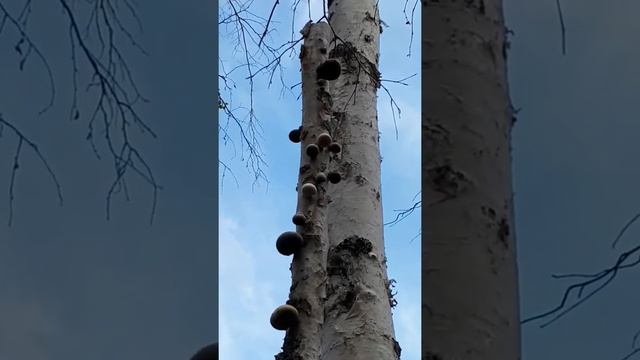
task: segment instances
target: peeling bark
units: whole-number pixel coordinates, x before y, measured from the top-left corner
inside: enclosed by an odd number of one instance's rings
[[[431,360],[460,359],[487,360],[520,360],[520,329],[513,205],[510,147],[513,112],[508,93],[505,50],[507,46],[501,0],[423,0],[422,45],[423,69],[423,138],[425,142],[422,155],[423,179],[423,194],[426,205],[423,211],[423,267],[422,271],[423,337],[422,357]]]

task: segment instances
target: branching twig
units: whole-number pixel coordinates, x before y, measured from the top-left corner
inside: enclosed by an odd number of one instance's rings
[[[391,221],[384,224],[386,226],[392,226],[398,223],[406,218],[410,215],[416,210],[420,208],[422,204],[422,200],[416,201],[417,197],[422,193],[418,192],[411,201],[413,204],[412,206],[406,209],[395,209],[394,212],[397,212],[395,219]]]
[[[552,319],[542,324],[540,327],[545,327],[559,319],[578,306],[586,301],[609,284],[615,278],[619,271],[635,266],[640,263],[640,245],[639,245],[621,254],[614,265],[604,270],[594,274],[575,274],[553,275],[554,278],[585,278],[589,279],[572,285],[567,288],[559,305],[552,309],[542,314],[524,319],[521,324],[555,315]],[[577,290],[577,301],[571,305],[565,308],[568,302],[569,296],[575,290]],[[637,259],[629,263],[624,263],[628,258],[634,254],[639,255]],[[583,292],[593,285],[599,285],[585,296],[583,296]]]
[[[68,35],[71,47],[73,97],[70,112],[71,119],[76,120],[80,118],[77,99],[79,64],[80,59],[86,61],[91,72],[91,80],[87,87],[87,91],[96,90],[96,102],[87,123],[88,133],[86,137],[96,157],[101,159],[95,139],[96,126],[102,125],[101,134],[114,162],[115,179],[107,193],[107,220],[110,216],[110,204],[113,195],[123,189],[128,200],[125,174],[130,169],[153,187],[153,201],[150,218],[153,222],[157,200],[157,191],[161,188],[156,181],[150,166],[130,139],[130,128],[133,124],[141,132],[157,137],[148,124],[139,116],[136,107],[139,102],[147,102],[138,89],[116,39],[122,35],[138,50],[143,54],[147,54],[125,25],[120,16],[119,3],[124,3],[132,18],[141,29],[141,24],[131,0],[87,0],[83,3],[89,6],[87,24],[80,26],[80,10],[75,9],[79,3],[66,0],[57,0],[68,21]],[[52,94],[49,102],[41,114],[52,106],[55,95],[55,85],[50,67],[45,57],[35,45],[28,34],[26,26],[31,7],[31,0],[27,0],[18,18],[11,15],[0,0],[1,32],[7,22],[14,25],[21,37],[15,48],[21,57],[19,68],[22,69],[31,52],[35,53],[44,63],[51,84]],[[19,150],[25,142],[35,149],[35,145],[19,134]],[[92,34],[97,40],[97,49],[91,41]],[[18,165],[18,159],[14,158],[14,166]],[[13,190],[14,172],[11,184]],[[22,49],[26,43],[27,50]],[[10,193],[10,201],[14,198]]]
[[[562,51],[562,55],[566,55],[566,43],[565,30],[566,32],[563,16],[560,0],[556,0],[557,9],[560,22],[561,30]]]
[[[22,145],[26,143],[34,152],[41,162],[45,167],[56,187],[56,190],[60,206],[62,206],[63,202],[62,188],[50,165],[42,154],[37,145],[28,138],[18,129],[12,124],[5,120],[0,113],[0,128],[8,127],[18,138],[18,145],[13,158],[11,176],[9,188],[9,214],[8,225],[11,226],[13,219],[13,212],[14,190],[16,174],[19,168],[19,159],[22,149]]]

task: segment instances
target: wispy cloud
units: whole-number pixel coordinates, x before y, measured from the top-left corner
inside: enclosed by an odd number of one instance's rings
[[[281,343],[282,334],[274,330],[269,323],[270,312],[281,302],[275,299],[275,293],[274,284],[267,280],[274,278],[273,273],[262,260],[253,241],[259,240],[252,236],[246,227],[240,226],[239,222],[231,218],[222,216],[220,220],[220,258],[219,277],[220,281],[219,330],[221,358],[231,360],[253,358],[258,358],[260,354],[264,354],[264,348],[273,348]],[[261,224],[253,222],[251,227],[258,230]],[[278,351],[275,347],[274,354]]]
[[[50,311],[37,301],[28,299],[22,299],[18,301],[12,297],[2,296],[0,303],[0,358],[4,359],[21,360],[29,360],[33,359],[46,360],[52,358],[48,355],[50,350],[47,344],[48,339],[55,333],[59,323]]]
[[[402,359],[411,360],[416,360],[420,359],[421,347],[421,321],[420,302],[413,297],[409,297],[407,300],[403,300],[403,304],[397,308],[397,311],[394,311],[394,319],[396,332],[396,336],[399,340],[402,351]],[[420,295],[418,293],[418,300]]]

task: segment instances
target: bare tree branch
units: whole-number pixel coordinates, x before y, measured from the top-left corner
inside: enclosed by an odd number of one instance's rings
[[[522,324],[541,319],[554,315],[551,319],[539,326],[544,328],[562,317],[589,299],[608,285],[613,281],[621,270],[627,269],[635,266],[640,263],[640,244],[631,249],[621,254],[613,265],[597,273],[591,274],[570,274],[552,275],[555,279],[564,278],[583,278],[588,279],[571,285],[566,289],[560,303],[554,308],[541,314],[527,318],[521,321]],[[569,297],[572,293],[576,293],[575,302],[569,305]],[[627,262],[628,259],[634,255],[638,256],[633,261]],[[587,295],[583,296],[584,291],[592,289],[594,286],[595,288],[587,293]]]
[[[97,158],[101,159],[95,139],[98,128],[113,162],[115,178],[107,192],[106,201],[106,215],[109,220],[112,197],[122,190],[128,200],[126,176],[128,169],[134,172],[153,188],[153,200],[149,219],[153,222],[157,201],[157,193],[161,188],[156,181],[150,166],[137,147],[131,140],[130,128],[133,124],[140,133],[156,138],[156,135],[148,124],[140,117],[136,108],[139,103],[149,102],[138,89],[120,46],[115,39],[122,36],[130,42],[131,46],[146,55],[145,51],[125,25],[119,5],[123,3],[132,20],[141,28],[141,24],[133,3],[129,0],[86,0],[82,2],[63,0],[57,0],[68,21],[68,36],[71,47],[73,96],[70,113],[71,120],[78,120],[81,116],[78,106],[78,74],[81,69],[79,62],[82,58],[88,65],[92,76],[85,92],[94,92],[96,101],[87,123],[88,131],[86,138]],[[35,45],[28,34],[27,25],[31,7],[31,0],[26,0],[23,9],[18,17],[13,17],[0,0],[0,9],[2,20],[0,27],[0,34],[7,20],[19,32],[20,38],[15,48],[22,57],[19,66],[21,70],[32,51],[41,59],[46,69],[52,88],[50,101],[41,113],[53,106],[55,87],[51,69],[45,57]],[[35,145],[17,132],[17,127],[11,125],[19,140],[19,144],[26,143],[36,150]],[[88,11],[88,20],[84,26],[80,25],[80,14]],[[91,37],[95,37],[98,45],[96,50],[91,41]],[[88,5],[88,9],[75,9],[80,5]],[[10,125],[7,120],[3,118],[4,125]],[[18,162],[17,157],[14,161],[14,167]],[[26,52],[22,47],[26,44]]]

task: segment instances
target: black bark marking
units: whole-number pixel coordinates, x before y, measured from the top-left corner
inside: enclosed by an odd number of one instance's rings
[[[508,249],[509,247],[509,241],[510,229],[506,219],[504,218],[503,217],[499,223],[498,236],[501,242],[504,246],[504,247]]]
[[[286,334],[282,348],[283,351],[275,355],[275,360],[304,360],[302,356],[299,354],[297,352],[300,345],[300,341],[297,337],[297,331],[293,330],[289,330]]]
[[[329,58],[338,58],[342,59],[344,73],[358,74],[362,71],[367,74],[373,85],[377,88],[379,88],[381,84],[381,75],[375,63],[371,62],[365,55],[349,42],[346,42],[339,44],[329,52]]]
[[[449,165],[445,165],[439,166],[427,170],[427,179],[432,185],[435,190],[448,196],[449,197],[455,197],[464,191],[470,183],[470,181],[466,175],[460,171],[455,170]]]
[[[486,216],[487,216],[493,220],[495,220],[496,216],[496,213],[494,209],[490,207],[488,207],[482,206],[481,209],[482,213]]]
[[[444,360],[444,358],[439,354],[433,352],[427,351],[426,355],[425,360]]]
[[[396,340],[395,338],[392,338],[393,343],[394,351],[396,355],[397,360],[401,359],[400,358],[401,352],[401,348],[399,344]]]
[[[431,163],[441,165],[446,163],[446,159],[450,151],[452,143],[450,137],[450,132],[443,126],[434,122],[432,118],[426,118],[423,132],[426,138],[425,145],[425,150],[427,154],[430,154]]]
[[[300,167],[299,172],[300,175],[303,175],[310,170],[311,166],[308,164],[307,164]]]
[[[338,313],[344,313],[349,311],[355,302],[356,296],[356,285],[357,281],[352,277],[356,271],[354,267],[358,266],[358,262],[356,258],[365,256],[371,252],[373,247],[371,241],[357,236],[350,236],[334,247],[329,249],[327,267],[327,274],[329,278],[329,283],[327,287],[327,297],[337,294],[337,299],[329,308],[325,308],[325,315],[333,312],[335,308],[339,308]]]

